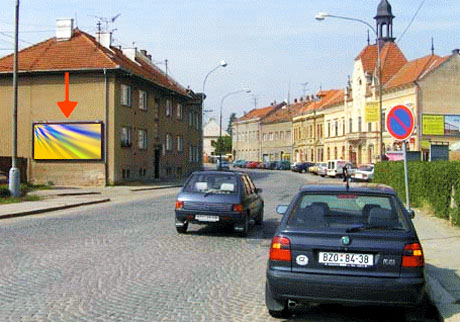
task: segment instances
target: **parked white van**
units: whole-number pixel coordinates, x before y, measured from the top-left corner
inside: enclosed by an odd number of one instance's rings
[[[343,168],[346,164],[350,163],[349,162],[341,160],[331,160],[326,164],[328,164],[327,169],[327,176],[334,177],[339,177],[343,176]]]

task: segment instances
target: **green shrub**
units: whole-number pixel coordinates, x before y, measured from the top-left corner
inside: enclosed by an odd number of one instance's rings
[[[447,161],[425,162],[415,161],[413,162],[408,162],[410,202],[412,206],[420,207],[426,204],[431,208],[436,216],[446,219],[450,217],[455,224],[460,225],[460,161]],[[401,200],[405,201],[404,166],[402,161],[396,162],[382,162],[376,164],[375,169],[374,182],[388,185],[394,188]],[[454,200],[457,206],[451,209],[452,187],[454,187],[455,193]]]
[[[0,198],[6,198],[10,196],[11,194],[8,188],[4,187],[0,187]]]

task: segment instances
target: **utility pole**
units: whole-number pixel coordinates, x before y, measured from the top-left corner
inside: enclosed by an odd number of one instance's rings
[[[12,166],[9,172],[9,190],[12,196],[17,197],[20,195],[20,172],[17,166],[17,137],[18,139],[17,130],[17,121],[18,89],[18,38],[19,30],[18,32],[19,24],[19,0],[16,0],[15,13],[15,30],[14,53],[14,59],[13,82],[13,120],[12,127],[13,125],[12,134]]]

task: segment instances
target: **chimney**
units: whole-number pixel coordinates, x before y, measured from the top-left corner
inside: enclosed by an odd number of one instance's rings
[[[73,19],[71,18],[59,18],[61,19],[56,19],[56,40],[59,41],[66,41],[71,39],[73,34]]]
[[[112,33],[107,31],[99,31],[101,32],[96,32],[96,40],[103,46],[109,49],[111,49],[110,48],[112,44]]]
[[[137,48],[123,48],[122,51],[124,55],[128,57],[128,58],[134,62],[137,60],[135,60],[137,52]]]
[[[294,103],[297,103],[298,101],[296,97],[294,100]]]

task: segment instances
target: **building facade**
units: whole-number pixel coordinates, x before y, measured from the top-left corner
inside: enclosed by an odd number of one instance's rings
[[[207,123],[203,127],[203,158],[204,162],[210,161],[210,156],[215,156],[215,146],[214,146],[217,142],[221,133],[222,137],[229,136],[228,132],[224,130],[220,131],[220,126],[214,118],[210,118]]]
[[[111,46],[110,34],[100,34],[94,37],[73,27],[70,20],[65,31],[58,25],[55,37],[19,51],[18,112],[18,156],[27,160],[27,180],[34,183],[51,183],[63,185],[96,185],[113,184],[128,181],[148,181],[157,178],[180,178],[200,167],[201,144],[200,140],[201,122],[201,96],[181,86],[156,67],[147,53],[134,48],[125,50]],[[34,147],[39,143],[37,133],[32,131],[34,124],[48,124],[53,123],[62,126],[66,124],[93,123],[103,124],[100,136],[100,159],[88,160],[72,156],[54,160],[38,159],[34,157]],[[0,59],[0,127],[4,134],[0,138],[0,156],[11,157],[11,129],[13,95],[12,82],[13,57],[10,55]],[[62,114],[56,102],[64,101],[64,74],[69,72],[69,85],[70,99],[79,103],[68,118]],[[64,147],[64,138],[55,136],[55,142],[47,148],[61,149],[62,155],[74,149],[84,149],[79,146]],[[72,144],[80,144],[76,140]]]

